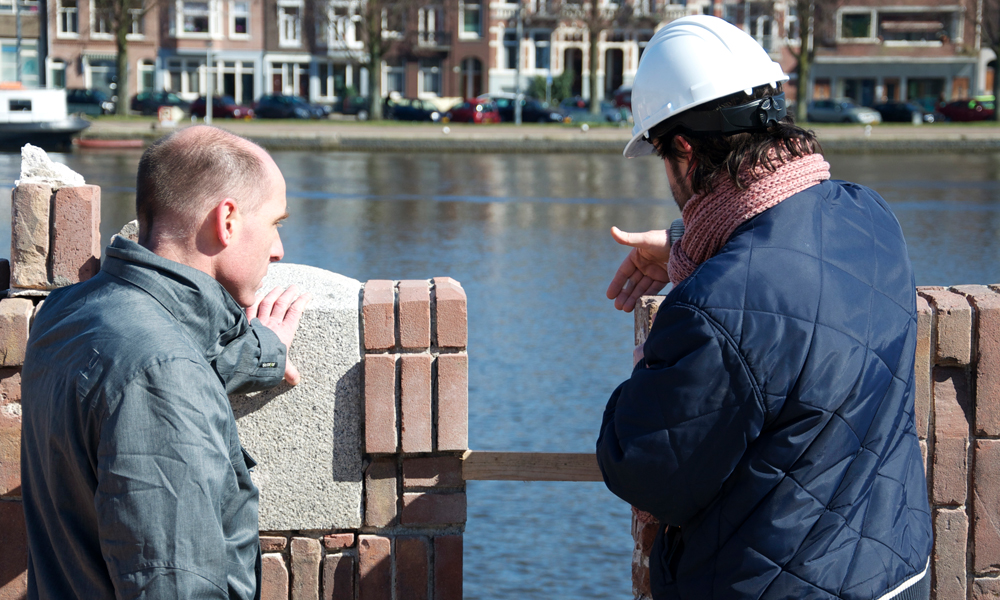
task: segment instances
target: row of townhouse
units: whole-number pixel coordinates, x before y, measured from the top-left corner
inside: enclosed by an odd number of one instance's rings
[[[572,70],[574,94],[590,96],[590,39],[596,40],[598,91],[607,98],[617,87],[630,85],[646,43],[661,25],[689,14],[715,14],[748,30],[793,77],[788,96],[794,97],[794,73],[802,32],[793,0],[518,0],[381,0],[397,12],[381,12],[385,51],[381,90],[413,97],[470,97],[485,92],[513,92],[519,66],[522,90],[536,77],[550,78]],[[145,10],[134,10],[128,38],[130,95],[147,90],[168,90],[190,100],[204,93],[212,77],[213,89],[246,103],[266,93],[296,94],[316,102],[333,103],[350,89],[367,96],[366,49],[362,39],[363,0],[146,0]],[[979,16],[983,0],[815,0],[818,12],[812,36],[817,52],[810,80],[813,98],[850,97],[867,106],[885,100],[916,100],[926,105],[991,89],[994,56],[982,50]],[[26,85],[115,89],[115,45],[107,16],[95,9],[95,0],[0,0],[0,81],[13,81],[18,75]],[[524,32],[519,42],[515,27],[520,16]],[[16,13],[20,35],[14,35]]]

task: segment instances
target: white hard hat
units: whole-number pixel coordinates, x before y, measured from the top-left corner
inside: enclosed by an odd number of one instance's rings
[[[652,37],[642,55],[632,88],[633,136],[624,151],[624,157],[631,158],[651,154],[654,149],[645,137],[650,129],[669,118],[689,109],[741,91],[749,93],[752,88],[768,84],[775,85],[788,79],[781,68],[751,36],[720,18],[704,15],[686,17],[673,21],[661,29]]]

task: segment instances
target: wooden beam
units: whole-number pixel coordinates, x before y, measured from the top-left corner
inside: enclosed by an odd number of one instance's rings
[[[463,479],[468,480],[556,481],[604,481],[596,460],[596,455],[588,453],[531,453],[467,451],[463,457]]]

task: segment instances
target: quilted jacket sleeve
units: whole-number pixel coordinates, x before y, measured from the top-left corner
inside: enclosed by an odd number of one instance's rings
[[[748,444],[758,435],[765,419],[764,404],[744,361],[732,339],[713,319],[696,307],[678,304],[661,307],[644,349],[645,358],[637,364],[629,380],[619,386],[608,401],[597,445],[597,458],[608,488],[622,499],[672,525],[682,525],[710,503],[742,457]]]

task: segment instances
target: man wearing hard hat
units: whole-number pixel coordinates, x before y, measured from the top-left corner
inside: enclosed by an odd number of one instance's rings
[[[682,210],[683,227],[632,235],[613,229],[615,240],[633,248],[607,291],[618,309],[631,310],[638,296],[675,285],[663,301],[631,377],[610,396],[597,444],[598,460],[609,490],[662,522],[649,562],[654,599],[929,599],[932,532],[923,464],[914,422],[914,363],[916,332],[914,280],[901,229],[886,202],[868,187],[831,179],[814,134],[791,124],[780,85],[787,77],[750,36],[718,18],[699,16],[675,20],[654,35],[642,57],[633,86],[634,135],[624,151],[629,158],[655,153],[664,161],[673,196]]]

